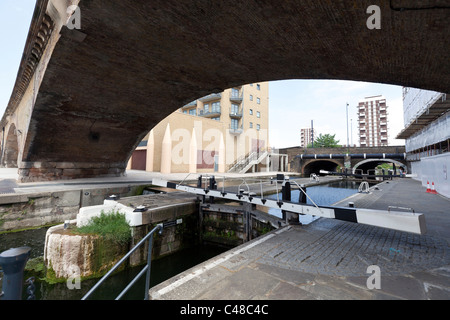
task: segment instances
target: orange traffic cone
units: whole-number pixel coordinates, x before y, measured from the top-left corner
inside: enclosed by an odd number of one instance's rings
[[[427,181],[427,187],[426,191],[427,193],[431,193],[431,191],[429,181]]]
[[[431,192],[429,193],[436,194],[437,194],[437,190],[436,192],[434,182],[432,182]]]

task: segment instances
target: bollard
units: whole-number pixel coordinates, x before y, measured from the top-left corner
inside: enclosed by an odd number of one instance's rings
[[[285,180],[284,178],[284,174],[278,174],[276,175],[277,183],[281,183]]]
[[[282,191],[281,189],[282,197],[282,201],[291,201],[291,187],[290,182],[286,181],[283,181],[282,186]],[[282,219],[287,222],[288,222],[287,220],[288,216],[286,211],[284,210],[282,210]],[[298,218],[298,215],[297,216]]]
[[[291,201],[291,191],[290,182],[286,181],[284,181],[282,185],[282,200],[285,201]]]
[[[306,187],[303,183],[302,185],[299,186],[303,189],[304,192],[303,193],[300,189],[299,192],[300,192],[299,195],[299,203],[301,203],[306,204],[307,202],[307,198],[305,192],[306,194]]]
[[[23,282],[23,273],[26,263],[28,259],[31,248],[27,247],[22,247],[18,248],[13,248],[3,252],[0,255],[0,265],[2,268],[4,273],[3,284],[3,293],[2,300],[21,300],[22,296]]]

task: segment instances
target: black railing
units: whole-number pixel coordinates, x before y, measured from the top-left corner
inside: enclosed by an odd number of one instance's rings
[[[148,250],[147,263],[146,265],[116,298],[115,300],[120,300],[136,282],[146,273],[145,292],[145,300],[148,300],[149,296],[150,283],[151,261],[153,241],[153,235],[157,230],[161,234],[165,225],[159,224],[153,229],[135,246],[118,262],[105,274],[90,290],[81,300],[86,300],[108,277],[124,262],[143,244],[149,239]]]

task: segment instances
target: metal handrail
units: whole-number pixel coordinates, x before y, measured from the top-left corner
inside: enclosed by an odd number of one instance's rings
[[[322,210],[312,199],[304,190],[296,181],[292,180],[293,183],[298,187],[301,192],[305,194],[305,195],[318,210],[319,208],[319,211],[323,213]]]
[[[117,263],[101,278],[99,282],[98,282],[83,296],[81,300],[86,300],[106,279],[124,262],[130,257],[132,253],[148,240],[149,240],[148,251],[147,263],[145,267],[139,273],[127,286],[116,298],[115,300],[119,300],[137,281],[144,273],[146,273],[145,294],[145,300],[148,300],[149,296],[150,277],[151,265],[151,257],[153,241],[153,234],[159,230],[159,234],[161,234],[163,230],[163,224],[159,224],[153,229]]]
[[[369,193],[369,185],[367,181],[363,181],[358,188],[358,193]]]

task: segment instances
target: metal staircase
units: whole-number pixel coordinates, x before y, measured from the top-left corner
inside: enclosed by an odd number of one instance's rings
[[[268,152],[266,151],[260,152],[256,152],[256,151],[249,154],[238,159],[235,164],[231,166],[231,168],[227,171],[230,173],[246,173],[251,167],[260,163],[268,156]]]

